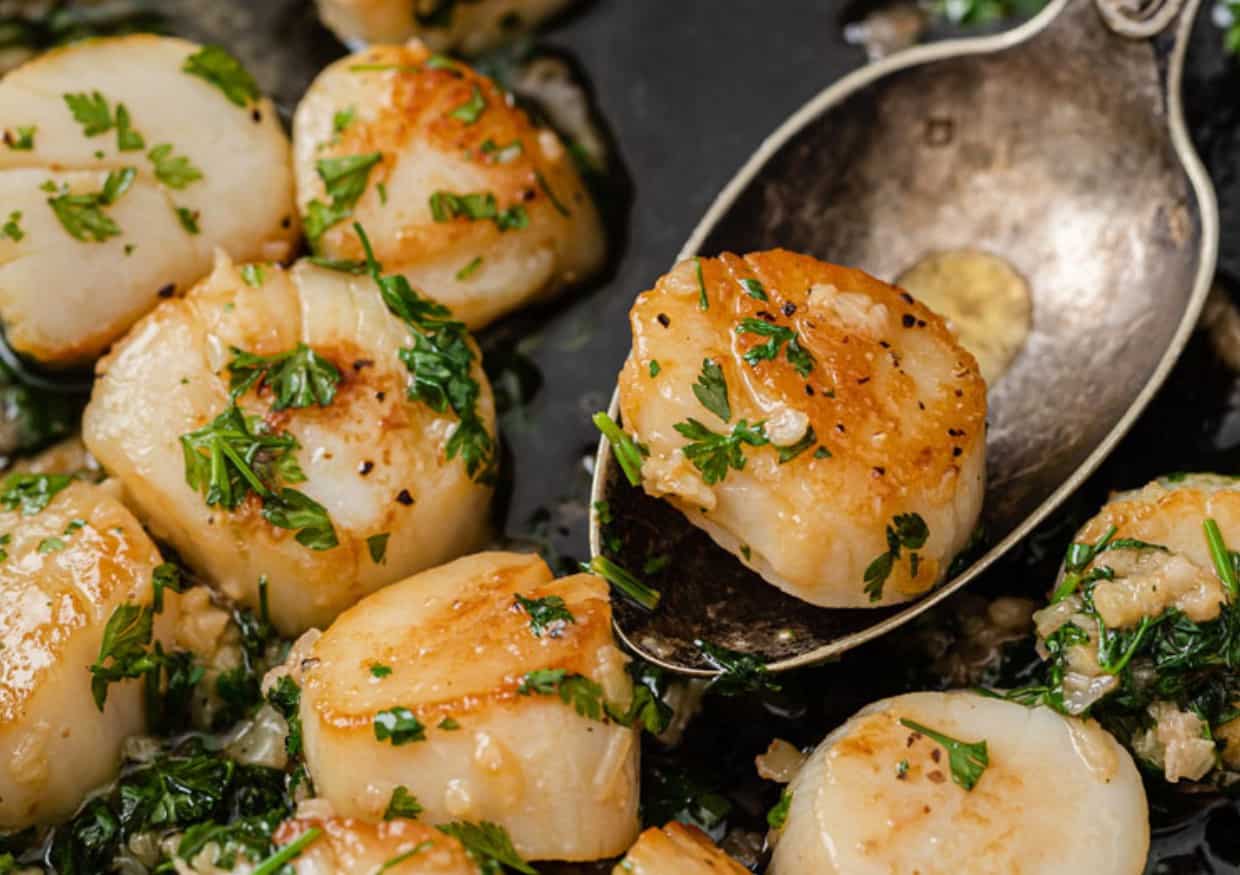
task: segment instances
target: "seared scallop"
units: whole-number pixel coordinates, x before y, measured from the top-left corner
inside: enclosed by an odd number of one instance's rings
[[[788,817],[777,833],[771,875],[901,873],[995,875],[1074,875],[1137,875],[1144,871],[1149,841],[1148,811],[1141,778],[1129,755],[1097,724],[973,693],[911,693],[867,706],[823,741],[788,789]]]
[[[553,131],[536,127],[495,83],[459,63],[442,58],[416,44],[378,47],[340,60],[322,72],[302,99],[293,121],[298,198],[310,242],[322,255],[339,259],[360,259],[363,249],[351,222],[363,224],[385,269],[404,274],[415,288],[444,304],[473,329],[525,304],[551,295],[597,270],[604,256],[605,242],[599,216],[566,148]]]
[[[402,42],[416,36],[438,51],[457,50],[467,54],[479,53],[517,35],[570,4],[573,0],[317,0],[322,21],[345,43],[387,43]]]
[[[661,829],[651,828],[643,832],[638,840],[613,870],[613,875],[748,875],[746,869],[714,845],[706,835],[696,828],[672,821]]]
[[[68,476],[16,474],[0,483],[0,638],[4,645],[0,653],[0,827],[11,830],[55,822],[71,814],[89,791],[111,780],[119,769],[123,739],[146,731],[143,683],[136,679],[108,684],[103,708],[98,706],[89,668],[100,658],[105,629],[116,610],[125,604],[149,610],[153,599],[153,576],[161,555],[131,513],[114,497],[115,489],[71,481]],[[162,611],[154,616],[154,637],[168,645],[177,619],[176,594],[169,591],[161,595]]]
[[[1079,531],[1046,607],[1034,615],[1041,653],[1051,664],[1049,693],[1067,712],[1094,714],[1141,758],[1171,781],[1202,779],[1217,765],[1240,770],[1240,720],[1234,719],[1240,696],[1235,690],[1231,639],[1236,620],[1236,573],[1228,551],[1240,545],[1240,479],[1209,474],[1163,477],[1140,489],[1117,494]]]
[[[467,552],[485,536],[496,431],[492,397],[474,344],[460,324],[439,318],[433,339],[424,323],[407,322],[390,310],[372,278],[299,263],[288,271],[269,265],[235,266],[222,258],[211,276],[182,298],[165,302],[141,321],[98,367],[98,379],[84,417],[83,436],[93,455],[120,480],[142,519],[204,577],[229,595],[256,608],[266,580],[266,608],[284,635],[327,624],[342,610],[386,583]],[[416,344],[419,383],[400,358]],[[390,303],[411,313],[420,299],[412,297]]]
[[[378,821],[402,793],[416,800],[429,824],[490,822],[506,829],[516,850],[527,859],[591,860],[622,854],[637,834],[638,733],[612,717],[627,706],[633,692],[623,657],[613,642],[607,585],[597,577],[581,575],[555,580],[545,562],[533,555],[483,552],[428,571],[375,593],[339,617],[293,669],[301,685],[300,708],[306,759],[317,791],[342,816]]]
[[[952,337],[940,318],[906,294],[863,273],[784,251],[684,260],[636,300],[630,315],[634,343],[618,384],[623,425],[641,445],[640,481],[647,494],[667,499],[719,543],[780,589],[818,606],[859,607],[893,604],[914,598],[942,580],[953,557],[966,544],[978,520],[983,494],[986,398],[975,360]]]
[[[0,149],[0,285],[0,310],[10,343],[21,352],[55,365],[95,358],[164,296],[183,291],[210,271],[213,250],[222,248],[239,260],[283,260],[293,253],[297,232],[290,148],[274,109],[242,67],[218,47],[204,48],[181,39],[139,35],[79,42],[46,53],[7,75],[0,84],[0,116],[6,147]]]

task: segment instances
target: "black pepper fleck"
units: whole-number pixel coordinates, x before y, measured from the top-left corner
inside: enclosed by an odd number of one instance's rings
[[[262,114],[257,108],[253,109],[251,114],[252,120],[256,123],[261,123],[262,119]]]
[[[962,448],[958,446],[952,448],[953,449],[952,453],[953,457],[959,457],[962,453]]]
[[[352,367],[355,371],[359,371],[366,367],[370,367],[374,365],[374,361],[370,359],[363,359],[353,360]]]
[[[885,475],[885,468],[880,466],[876,466],[872,469],[875,476],[880,477]]]
[[[366,460],[359,465],[359,474],[362,476],[366,476],[374,469],[374,461]]]
[[[396,501],[401,504],[407,506],[411,506],[414,502],[414,500],[407,489],[402,489],[396,497]]]
[[[795,304],[791,302],[783,304],[782,312],[785,317],[790,317],[794,315],[797,309]]]
[[[157,293],[158,297],[163,298],[168,298],[172,297],[175,291],[175,284],[167,284],[159,289]]]
[[[657,321],[665,328],[670,326],[670,318],[666,314],[660,313],[657,317]]]
[[[910,304],[914,304],[914,299],[909,293],[905,292],[901,292],[901,297],[906,303]]]
[[[385,400],[386,394],[384,391],[378,391],[375,396],[377,400],[381,402]]]
[[[904,314],[902,317],[902,325],[906,328],[912,328],[916,323],[916,318],[911,314]]]

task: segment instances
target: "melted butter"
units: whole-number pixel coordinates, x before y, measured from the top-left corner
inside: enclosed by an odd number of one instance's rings
[[[982,375],[988,386],[993,386],[1010,366],[1030,333],[1032,309],[1029,285],[1007,261],[995,255],[975,250],[949,250],[926,255],[898,278],[896,284],[920,300],[943,317],[958,340],[978,361]]]

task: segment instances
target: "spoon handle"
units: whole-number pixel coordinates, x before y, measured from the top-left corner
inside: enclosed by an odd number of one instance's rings
[[[1183,12],[1185,24],[1177,38],[1177,42],[1187,31],[1199,5],[1199,0],[1112,0],[1096,0],[1095,4],[1105,23],[1115,33],[1133,39],[1149,39],[1161,33]]]

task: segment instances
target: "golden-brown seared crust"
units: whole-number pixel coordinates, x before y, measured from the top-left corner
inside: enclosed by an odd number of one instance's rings
[[[651,828],[644,831],[622,861],[613,870],[614,875],[709,875],[747,875],[748,871],[711,842],[710,838],[698,828],[673,821],[661,828]]]
[[[29,700],[60,665],[61,656],[75,634],[87,627],[104,624],[117,604],[127,600],[149,601],[152,569],[162,560],[156,548],[132,514],[100,488],[84,483],[74,483],[55,496],[47,508],[32,516],[22,516],[19,511],[0,511],[0,532],[10,536],[4,549],[8,556],[0,565],[0,639],[3,643],[3,656],[0,660],[0,729],[24,720]],[[39,550],[39,545],[52,538],[60,539],[64,548]],[[85,524],[66,533],[74,520],[82,520]]]
[[[555,160],[549,160],[538,138],[553,135],[534,126],[528,117],[494,81],[462,63],[447,61],[427,66],[432,53],[416,40],[404,46],[377,46],[350,59],[351,74],[369,78],[384,95],[374,103],[381,108],[376,117],[352,121],[335,140],[320,144],[317,159],[382,152],[383,160],[371,171],[365,196],[354,215],[365,224],[366,208],[378,206],[377,185],[388,178],[394,163],[421,149],[472,162],[486,181],[476,191],[493,193],[500,212],[520,204],[532,218],[536,212],[558,213],[549,191],[570,211],[579,208],[593,209],[564,148],[554,149]],[[371,235],[378,261],[393,265],[410,263],[470,241],[483,253],[487,244],[503,233],[493,223],[460,216],[445,222],[407,223],[399,235]],[[323,248],[335,257],[358,259],[365,254],[350,223],[339,223],[323,234]],[[472,123],[452,114],[481,95],[487,107]],[[519,143],[519,154],[501,159],[501,151]]]
[[[314,669],[303,683],[323,723],[341,729],[370,726],[377,711],[395,707],[409,708],[426,726],[517,698],[522,677],[535,669],[559,669],[588,676],[597,674],[596,653],[611,644],[610,609],[606,584],[592,574],[553,579],[545,563],[537,555],[479,554],[459,562],[500,559],[495,565],[446,597],[438,593],[428,598],[417,576],[382,590],[340,616],[313,648]],[[530,617],[516,603],[517,593],[530,600],[559,595],[575,620],[537,638],[530,630]],[[374,635],[374,616],[398,617],[419,602],[417,619],[403,622],[404,634]],[[389,666],[392,672],[377,684],[369,669],[374,664]]]
[[[322,832],[292,863],[296,872],[306,871],[322,875],[333,872],[342,875],[368,875],[383,867],[384,875],[475,875],[477,866],[459,841],[424,823],[404,818],[375,823],[337,816],[303,816],[283,822],[272,836],[276,847],[283,847],[295,841],[310,829],[318,829]]]
[[[861,271],[826,263],[804,255],[778,249],[764,252],[699,259],[709,307],[700,316],[711,324],[720,344],[708,354],[722,366],[733,397],[734,419],[762,420],[765,412],[742,387],[755,387],[768,405],[779,402],[806,413],[820,443],[836,458],[856,461],[873,471],[873,493],[884,495],[911,489],[939,490],[958,469],[960,455],[984,440],[986,388],[973,357],[956,342],[940,318],[908,294]],[[631,314],[635,350],[623,372],[626,384],[638,391],[649,363],[642,354],[642,338],[679,330],[675,318],[665,327],[660,320],[669,294],[683,297],[685,283],[697,283],[692,263],[683,263],[637,299]],[[928,335],[937,344],[956,347],[959,358],[949,383],[936,393],[924,393],[903,366],[900,350],[912,335]],[[752,333],[737,334],[737,326],[748,317],[791,329],[817,362],[808,379],[800,375],[784,354],[751,366],[743,355],[768,339]],[[847,324],[836,312],[810,301],[816,287],[866,295],[885,310],[884,318]],[[814,475],[813,456],[807,453],[790,462],[799,477]],[[739,281],[757,278],[770,300],[765,302],[747,295]],[[911,420],[901,412],[918,405],[921,415]]]

